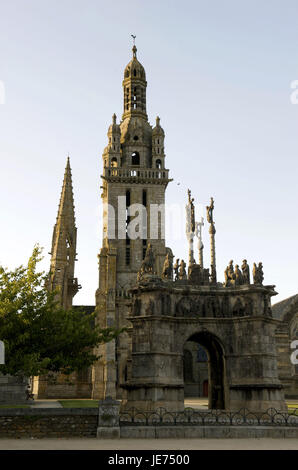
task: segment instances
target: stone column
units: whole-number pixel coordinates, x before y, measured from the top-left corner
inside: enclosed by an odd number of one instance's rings
[[[207,213],[207,220],[210,225],[209,230],[211,246],[211,282],[212,284],[216,284],[217,282],[216,267],[215,244],[215,234],[216,232],[213,217],[214,205],[214,201],[212,197],[211,199],[210,204],[211,205],[206,207]]]
[[[202,226],[204,226],[204,219],[205,218],[201,217],[201,222],[196,222],[196,235],[198,239],[198,246],[199,260],[199,264],[202,269],[203,269],[204,265],[203,264],[203,252],[204,246],[202,242]]]
[[[216,232],[215,227],[213,222],[210,226],[209,231],[210,236],[211,252],[211,282],[212,284],[216,284],[217,283],[216,264],[215,245],[215,234]]]
[[[193,242],[195,234],[195,210],[193,202],[194,200],[191,196],[191,192],[192,191],[188,190],[188,196],[189,200],[187,205],[186,206],[186,235],[189,245],[189,268],[193,263],[194,265],[194,255]]]
[[[120,401],[113,400],[111,397],[107,397],[105,400],[99,401],[99,412],[98,419],[97,438],[116,439],[120,439],[120,426],[119,417]]]

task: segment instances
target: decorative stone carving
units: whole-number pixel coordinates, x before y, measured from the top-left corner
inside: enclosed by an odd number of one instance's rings
[[[154,315],[155,313],[155,304],[153,300],[151,299],[150,298],[149,302],[146,307],[145,311],[146,315]]]
[[[176,282],[179,278],[179,263],[180,259],[178,258],[177,258],[173,268],[174,270],[175,277],[174,279]]]
[[[245,311],[244,307],[240,298],[237,298],[236,302],[233,309],[233,316],[235,316],[240,317],[245,315]]]
[[[161,293],[158,297],[157,301],[155,305],[155,313],[157,314],[166,315],[170,315],[172,314],[171,309],[171,296],[168,294]]]
[[[222,302],[222,316],[225,317],[230,317],[231,315],[230,306],[229,297],[225,296],[224,295]]]
[[[141,300],[137,298],[134,298],[132,304],[132,316],[137,316],[141,314]]]
[[[246,298],[245,301],[245,306],[244,311],[245,309],[245,315],[248,316],[252,316],[253,314],[253,300],[250,298]]]
[[[180,265],[179,266],[179,280],[185,280],[187,279],[186,268],[186,264],[182,258]]]
[[[244,259],[241,267],[242,271],[243,280],[243,284],[250,284],[250,273],[248,264],[246,259]]]
[[[224,273],[225,275],[225,287],[227,287],[235,284],[235,277],[233,265],[233,260],[231,260]]]
[[[192,299],[188,297],[182,297],[178,302],[176,306],[176,315],[179,316],[189,316],[193,308]]]
[[[241,270],[240,271],[239,266],[237,263],[235,266],[234,277],[235,281],[235,285],[239,285],[243,284],[243,278]]]
[[[254,284],[258,285],[262,285],[263,283],[264,277],[263,270],[263,266],[261,262],[260,261],[257,267],[255,262],[253,265],[253,278]]]
[[[211,199],[210,206],[206,206],[207,214],[207,219],[208,223],[212,224],[214,223],[213,218],[214,202],[213,198],[211,196]]]
[[[163,267],[162,276],[163,279],[168,279],[172,280],[173,278],[173,268],[172,261],[170,258],[169,253],[167,253]]]
[[[142,262],[140,270],[140,274],[148,273],[150,274],[154,274],[154,263],[155,261],[151,243],[148,243],[144,260]]]

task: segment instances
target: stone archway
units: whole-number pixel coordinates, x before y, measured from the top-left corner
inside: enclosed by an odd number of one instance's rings
[[[129,319],[133,326],[132,331],[131,376],[125,385],[127,392],[127,399],[121,403],[124,407],[151,410],[162,407],[170,411],[184,411],[184,374],[183,370],[184,346],[188,340],[195,341],[207,350],[210,365],[208,378],[209,408],[217,409],[238,410],[244,407],[254,411],[266,410],[271,407],[286,410],[282,386],[278,378],[276,345],[274,339],[274,332],[279,322],[270,316],[270,296],[276,294],[272,286],[262,286],[248,285],[230,289],[220,286],[197,286],[167,281],[162,281],[155,276],[150,276],[132,289],[133,297],[133,306]]]
[[[187,341],[195,342],[204,348],[208,357],[208,407],[211,409],[225,409],[226,405],[226,389],[225,385],[226,381],[225,374],[225,360],[224,349],[219,339],[213,334],[208,331],[201,331],[191,335]]]

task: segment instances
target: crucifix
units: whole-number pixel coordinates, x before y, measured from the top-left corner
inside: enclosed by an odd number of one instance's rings
[[[205,218],[201,217],[201,221],[195,223],[196,231],[196,235],[198,239],[199,260],[199,264],[202,269],[203,267],[203,250],[204,246],[202,240],[202,228],[204,225],[204,219]]]

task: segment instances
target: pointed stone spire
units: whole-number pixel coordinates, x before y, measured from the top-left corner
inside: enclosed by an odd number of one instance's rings
[[[76,256],[76,244],[77,230],[75,224],[75,218],[72,180],[69,155],[67,161],[56,221],[53,232],[51,256],[51,273],[49,281],[49,288],[51,291],[58,289],[59,293],[57,299],[66,310],[72,306],[72,299],[79,288],[76,277],[74,279],[74,271]]]
[[[64,221],[64,225],[69,225],[69,229],[75,227],[75,222],[74,203],[72,181],[72,176],[71,174],[70,159],[68,155],[64,176],[63,184],[60,199],[57,217],[57,223]]]

